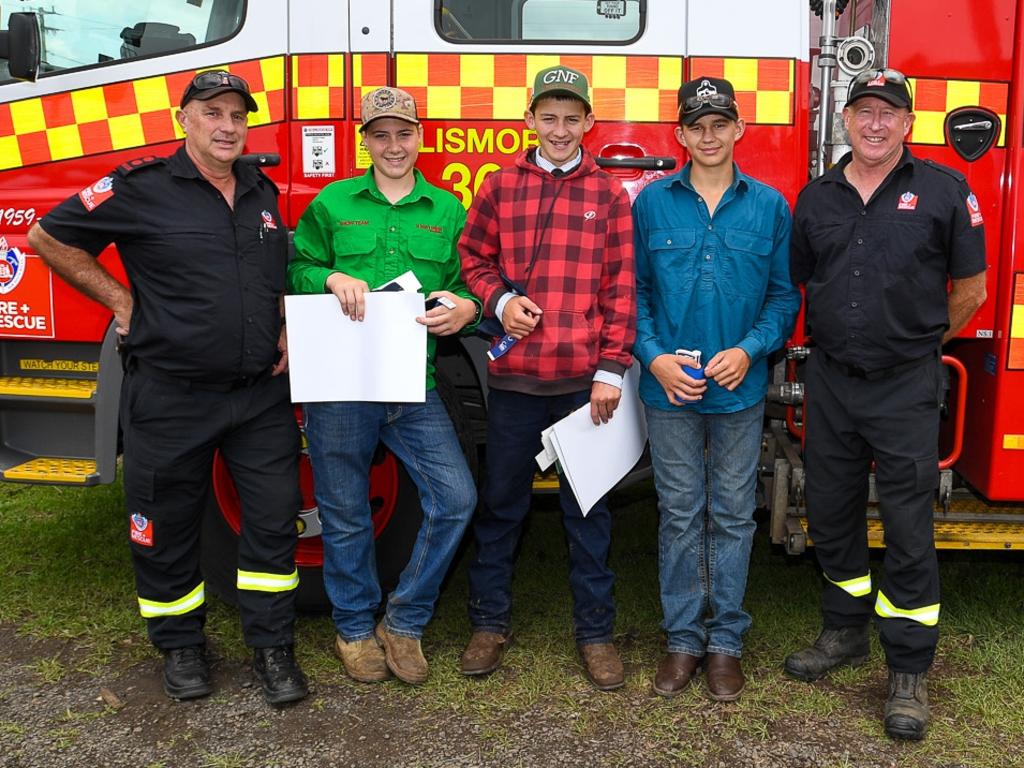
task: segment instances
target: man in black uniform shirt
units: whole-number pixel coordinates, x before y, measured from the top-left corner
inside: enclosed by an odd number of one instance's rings
[[[199,73],[184,92],[177,116],[186,142],[173,156],[129,161],[53,210],[29,233],[29,245],[68,283],[111,310],[127,351],[127,370],[121,394],[125,492],[139,606],[153,644],[164,652],[164,688],[169,696],[180,699],[204,696],[212,691],[203,630],[205,615],[204,584],[199,565],[199,525],[209,490],[214,450],[221,449],[242,501],[242,525],[237,564],[238,597],[246,642],[255,649],[253,666],[268,701],[277,705],[305,697],[308,685],[293,655],[296,519],[300,505],[297,463],[300,439],[289,396],[282,302],[287,260],[286,230],[279,215],[276,186],[256,168],[237,163],[247,136],[247,113],[258,109],[245,81],[224,71]],[[116,243],[130,282],[130,292],[94,260],[110,242]]]
[[[938,409],[943,390],[939,357],[941,343],[955,336],[985,299],[985,241],[979,204],[959,172],[915,157],[902,144],[913,123],[912,96],[904,75],[888,69],[865,72],[852,81],[843,117],[852,151],[831,170],[805,187],[797,201],[791,250],[791,278],[806,287],[809,329],[815,344],[806,370],[806,494],[809,529],[826,582],[822,599],[823,630],[813,646],[786,657],[785,671],[798,678],[813,681],[838,665],[861,663],[869,654],[868,621],[874,611],[889,670],[889,693],[883,721],[892,738],[922,739],[928,722],[926,674],[935,654],[940,597],[933,529],[933,503],[938,481]],[[884,570],[873,601],[865,513],[872,459],[886,543]]]

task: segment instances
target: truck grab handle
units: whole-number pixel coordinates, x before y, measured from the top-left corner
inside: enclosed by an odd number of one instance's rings
[[[244,164],[262,168],[269,167],[275,167],[280,165],[281,161],[280,155],[276,153],[250,153],[239,156],[238,161]]]
[[[624,168],[644,170],[673,170],[676,165],[676,159],[671,157],[644,156],[646,157],[596,157],[597,166],[604,168]]]

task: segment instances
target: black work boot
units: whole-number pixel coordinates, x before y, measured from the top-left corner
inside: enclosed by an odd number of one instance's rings
[[[894,739],[921,740],[925,734],[929,718],[929,711],[926,673],[912,673],[896,672],[889,670],[889,693],[884,712],[884,726],[889,737]]]
[[[261,683],[265,698],[271,705],[279,705],[300,700],[306,697],[308,693],[307,679],[296,662],[292,644],[274,647],[254,649],[253,671]]]
[[[176,699],[190,699],[205,696],[211,693],[213,688],[210,678],[209,666],[206,659],[205,646],[200,645],[164,650],[164,663],[163,678],[164,690],[169,697]]]
[[[836,629],[823,629],[813,646],[790,654],[785,660],[784,667],[786,673],[798,679],[810,682],[821,677],[831,670],[842,665],[858,666],[867,660],[870,650],[870,643],[867,624]]]

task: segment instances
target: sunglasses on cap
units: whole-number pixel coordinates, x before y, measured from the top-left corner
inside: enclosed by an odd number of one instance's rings
[[[709,106],[721,109],[736,109],[736,103],[732,97],[725,94],[715,93],[711,94],[697,95],[686,98],[681,105],[681,112],[685,114],[693,112],[705,106]]]
[[[238,76],[234,75],[222,70],[214,70],[200,73],[193,78],[191,85],[198,91],[203,91],[219,87],[228,87],[238,89],[243,91],[249,94],[249,87],[245,80]]]
[[[863,84],[877,79],[881,77],[887,82],[898,85],[903,85],[907,84],[907,78],[903,73],[897,70],[888,68],[863,71],[852,79],[851,84]]]
[[[912,91],[911,86],[906,76],[901,72],[897,70],[889,68],[877,69],[867,70],[859,74],[852,79],[850,85],[851,89],[859,85],[865,85],[880,78],[887,83],[905,87],[912,98]]]

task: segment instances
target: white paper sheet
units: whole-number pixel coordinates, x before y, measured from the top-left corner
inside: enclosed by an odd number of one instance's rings
[[[591,420],[589,403],[553,425],[550,440],[553,449],[585,516],[595,504],[629,472],[639,459],[647,441],[647,428],[638,394],[639,371],[636,363],[626,373],[620,402],[609,423],[595,426]]]
[[[355,401],[391,402],[425,402],[426,328],[414,320],[424,314],[424,294],[402,291],[365,293],[366,309],[363,322],[354,322],[343,314],[337,298],[332,294],[285,296],[292,402]]]

